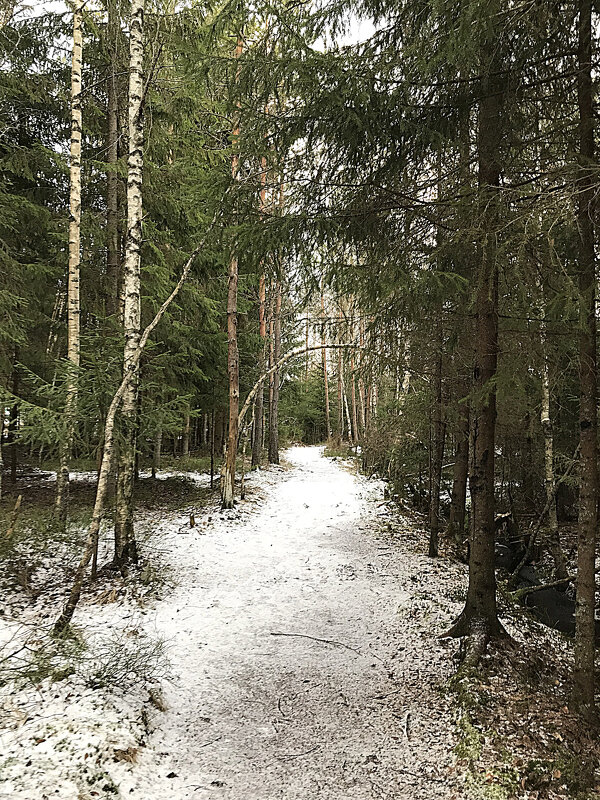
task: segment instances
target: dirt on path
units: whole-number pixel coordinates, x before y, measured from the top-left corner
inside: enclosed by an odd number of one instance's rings
[[[168,639],[174,678],[164,689],[166,710],[152,712],[150,739],[119,784],[122,796],[140,800],[209,800],[338,800],[451,798],[456,790],[453,762],[453,717],[440,688],[453,671],[452,646],[437,639],[461,604],[441,600],[427,587],[433,571],[441,582],[461,579],[451,565],[432,562],[412,547],[410,525],[390,516],[383,501],[383,486],[323,456],[321,448],[293,448],[286,453],[287,469],[262,473],[257,482],[261,502],[240,504],[238,511],[209,517],[192,533],[180,536],[169,557],[177,573],[179,587],[147,613],[147,625]]]

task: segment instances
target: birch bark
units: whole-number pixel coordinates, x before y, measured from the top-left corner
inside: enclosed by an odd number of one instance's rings
[[[60,464],[57,479],[56,515],[61,527],[65,527],[68,512],[69,492],[69,474],[77,412],[78,398],[78,372],[80,360],[80,302],[79,291],[80,269],[81,209],[81,158],[82,112],[81,94],[82,86],[82,26],[83,0],[78,0],[73,10],[73,39],[71,81],[71,131],[70,154],[70,210],[68,256],[67,321],[67,358],[68,362],[67,389],[65,412],[65,428],[59,449]]]
[[[139,384],[139,359],[134,362],[134,355],[140,344],[141,315],[140,276],[141,271],[143,152],[144,139],[143,114],[144,0],[131,0],[130,11],[130,47],[128,125],[129,135],[127,193],[127,230],[125,248],[123,286],[124,301],[123,318],[125,343],[124,348],[123,374],[131,373],[131,379],[124,390],[121,412],[121,438],[119,454],[115,516],[115,563],[137,562],[137,548],[135,539],[133,517],[133,498],[136,438],[137,395]]]

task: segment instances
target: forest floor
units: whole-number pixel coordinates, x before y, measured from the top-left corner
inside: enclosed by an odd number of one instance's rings
[[[506,609],[505,621],[517,644],[491,653],[480,677],[454,682],[459,643],[441,637],[464,604],[465,566],[453,560],[426,558],[420,520],[383,500],[383,483],[359,475],[345,462],[324,458],[320,448],[292,448],[286,452],[284,466],[250,474],[247,498],[229,512],[219,512],[214,496],[196,494],[174,509],[140,511],[143,551],[152,554],[138,574],[126,581],[108,577],[88,591],[76,613],[74,639],[51,644],[46,634],[65,593],[49,562],[9,591],[0,631],[10,663],[28,658],[25,679],[10,678],[0,692],[0,797],[20,800],[118,798],[138,800],[330,800],[570,797],[586,758],[592,765],[597,753],[563,706],[570,646],[558,635]],[[533,633],[544,655],[527,648]],[[205,477],[192,475],[195,485],[205,491]]]

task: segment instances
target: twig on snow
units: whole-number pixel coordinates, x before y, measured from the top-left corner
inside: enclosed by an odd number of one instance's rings
[[[281,756],[278,756],[279,760],[289,760],[307,755],[316,751],[321,748],[321,744],[319,744],[306,751],[300,753],[294,754],[285,754]]]
[[[322,638],[300,633],[276,632],[271,632],[271,636],[294,637],[303,638],[336,646],[341,647],[354,652],[362,656],[367,655],[356,648],[339,641]],[[385,665],[385,662],[380,657],[373,653],[367,654],[375,658]]]
[[[410,712],[411,711],[407,710],[403,721],[403,729],[405,738],[408,743],[410,741],[409,728],[409,718]]]

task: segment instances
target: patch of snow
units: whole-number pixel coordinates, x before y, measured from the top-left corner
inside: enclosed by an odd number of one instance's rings
[[[248,475],[249,498],[227,513],[214,508],[196,514],[197,527],[190,529],[188,513],[163,520],[154,534],[164,560],[177,579],[177,587],[160,601],[137,609],[128,602],[99,605],[82,601],[74,619],[92,643],[108,631],[130,627],[155,640],[166,640],[172,678],[163,684],[164,712],[150,705],[147,684],[121,690],[91,689],[79,676],[4,694],[1,703],[10,720],[0,737],[0,797],[71,799],[120,796],[140,800],[221,798],[225,800],[365,800],[373,798],[447,798],[452,743],[452,717],[435,686],[452,674],[451,644],[437,639],[462,604],[439,600],[435,581],[464,582],[464,569],[417,554],[398,539],[415,524],[391,514],[383,499],[383,482],[357,475],[339,463],[322,457],[322,448],[294,447],[286,452],[287,470],[259,470]]]

